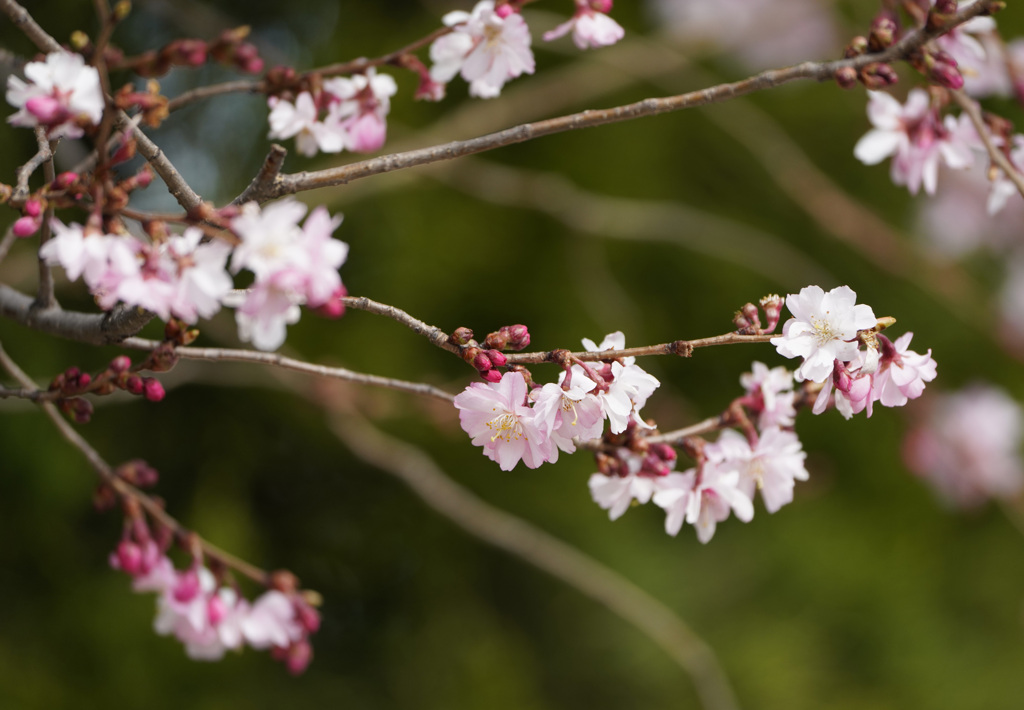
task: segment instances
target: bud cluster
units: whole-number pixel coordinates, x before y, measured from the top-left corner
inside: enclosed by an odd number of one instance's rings
[[[459,347],[462,358],[476,369],[484,380],[495,383],[502,379],[502,373],[495,368],[504,368],[507,364],[507,358],[502,351],[508,349],[519,351],[530,345],[530,335],[526,325],[505,326],[487,335],[482,345],[473,339],[473,331],[465,327],[457,328],[449,337],[449,342]]]

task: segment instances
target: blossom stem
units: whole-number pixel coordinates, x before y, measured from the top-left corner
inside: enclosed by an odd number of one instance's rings
[[[994,143],[990,132],[983,119],[979,104],[968,96],[963,90],[954,90],[949,92],[954,100],[968,116],[980,138],[992,162],[1000,168],[1008,179],[1012,181],[1020,194],[1024,197],[1024,176]]]

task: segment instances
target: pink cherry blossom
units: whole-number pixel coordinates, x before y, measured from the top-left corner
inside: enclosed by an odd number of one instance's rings
[[[618,23],[606,14],[611,5],[611,1],[576,0],[576,11],[571,19],[543,35],[544,41],[550,41],[563,36],[571,31],[574,42],[579,49],[596,48],[614,44],[624,37],[624,30]],[[593,5],[600,5],[600,10]]]
[[[268,137],[272,139],[286,139],[295,137],[297,150],[303,155],[312,156],[319,151],[327,153],[337,153],[344,149],[347,138],[346,131],[338,116],[328,113],[325,120],[321,121],[316,101],[309,92],[302,92],[297,96],[294,104],[278,97],[270,97],[267,102],[271,110],[268,119],[271,129]]]
[[[733,468],[728,468],[708,460],[701,469],[699,477],[695,468],[681,474],[666,476],[661,489],[653,494],[653,499],[656,505],[666,510],[666,531],[673,535],[679,532],[683,521],[694,526],[700,542],[706,544],[713,536],[718,522],[725,521],[733,511],[742,522],[748,522],[753,518],[754,510],[750,497],[739,488],[741,474]]]
[[[517,372],[506,372],[498,383],[474,383],[456,397],[454,402],[459,411],[461,427],[472,437],[472,444],[484,447],[485,455],[497,462],[502,470],[511,470],[521,460],[530,468],[536,468],[546,461],[556,462],[559,452],[547,431],[537,424],[533,410],[526,404],[527,386],[523,375]]]
[[[303,638],[304,632],[297,615],[294,602],[285,594],[276,590],[269,590],[253,602],[250,611],[241,623],[242,634],[249,645],[257,649],[264,649],[272,647],[286,648]]]
[[[94,67],[86,65],[81,55],[63,51],[49,53],[44,62],[29,62],[24,70],[28,83],[13,75],[8,78],[6,100],[20,110],[7,119],[12,125],[26,127],[45,126],[50,138],[77,138],[83,135],[83,125],[96,125],[100,123],[105,105],[99,75]]]
[[[658,380],[635,364],[635,357],[627,357],[605,366],[600,373],[605,377],[605,382],[596,394],[604,412],[609,421],[610,430],[613,434],[625,431],[631,420],[642,427],[647,426],[639,416],[639,411],[644,405],[649,397],[660,384]],[[600,345],[595,344],[592,340],[585,338],[581,341],[588,352],[600,352],[606,350],[617,350],[625,348],[625,336],[618,331],[606,336]],[[580,365],[573,365],[573,378],[586,376]]]
[[[931,350],[922,355],[908,349],[913,333],[907,332],[901,336],[893,343],[882,335],[877,336],[883,350],[880,366],[874,380],[874,398],[884,406],[904,406],[909,399],[915,399],[922,394],[926,383],[932,381],[936,376],[936,362],[931,356]]]
[[[758,416],[757,425],[762,430],[770,426],[789,427],[794,424],[796,413],[794,404],[795,396],[793,389],[793,373],[781,366],[769,369],[764,363],[756,361],[752,363],[752,372],[741,375],[740,382],[752,399],[749,405]]]
[[[752,500],[756,490],[760,490],[767,510],[770,514],[792,501],[795,480],[808,480],[809,476],[804,464],[806,455],[796,434],[773,426],[762,431],[753,447],[741,433],[731,429],[724,430],[716,443],[705,446],[705,451],[709,459],[717,463],[722,470],[736,469],[739,473],[739,488]]]
[[[922,422],[909,433],[903,448],[907,465],[930,483],[941,498],[953,506],[966,508],[979,505],[989,498],[1012,498],[1024,488],[1024,463],[1021,459],[1020,449],[1024,433],[1024,409],[1003,390],[987,385],[978,384],[952,394],[936,395],[928,397],[930,408]]]
[[[826,294],[819,286],[804,287],[799,294],[788,294],[786,301],[787,307],[794,316],[784,324],[782,336],[770,339],[780,354],[788,358],[800,357],[804,359],[794,375],[798,381],[824,382],[832,373],[835,360],[845,362],[853,359],[858,351],[857,332],[875,327],[877,321],[870,306],[856,303],[856,293],[847,286],[836,287]]]
[[[953,169],[969,168],[973,160],[971,149],[979,146],[978,137],[965,114],[958,120],[949,115],[941,121],[937,110],[933,108],[926,92],[920,89],[912,89],[904,106],[885,92],[869,91],[868,114],[874,128],[858,141],[854,149],[855,156],[865,164],[874,165],[892,155],[891,178],[896,185],[906,185],[912,194],[916,194],[922,185],[928,194],[935,194],[940,159]]]
[[[444,24],[453,28],[452,32],[435,40],[430,49],[431,58],[434,63],[430,75],[435,82],[447,83],[457,74],[470,83],[469,91],[472,96],[489,99],[498,96],[505,82],[524,73],[532,74],[534,70],[534,58],[530,47],[531,39],[528,27],[518,11],[507,14],[496,12],[494,0],[480,0],[471,13],[453,11],[443,17]]]
[[[597,385],[587,378],[573,376],[573,386],[565,390],[560,384],[549,383],[531,393],[531,399],[535,401],[534,408],[536,425],[549,432],[552,440],[559,449],[572,454],[576,449],[573,439],[577,438],[583,441],[587,441],[600,438],[603,430],[604,413],[598,398],[588,393]]]
[[[365,74],[356,75],[351,78],[333,78],[324,81],[324,90],[338,99],[338,105],[331,108],[345,133],[345,148],[355,152],[374,152],[384,145],[386,137],[386,117],[390,109],[390,99],[397,91],[397,85],[390,75],[376,73],[375,67],[370,67]]]
[[[1019,199],[1019,192],[1017,187],[1002,171],[998,171],[996,179],[992,181],[991,189],[987,203],[987,210],[989,215],[994,215],[1000,212],[1011,198]],[[1024,135],[1016,134],[1012,138],[1012,147],[1009,158],[1014,167],[1019,171],[1024,170]]]
[[[645,504],[651,500],[652,496],[668,482],[668,476],[656,476],[640,471],[641,460],[633,454],[630,461],[631,472],[624,476],[593,473],[587,482],[593,499],[602,509],[608,510],[610,520],[616,520],[628,510],[634,500],[641,504]]]

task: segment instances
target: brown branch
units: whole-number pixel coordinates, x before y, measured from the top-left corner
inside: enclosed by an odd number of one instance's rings
[[[1012,181],[1017,188],[1019,193],[1024,197],[1024,177],[999,147],[995,145],[990,132],[984,121],[979,104],[968,96],[961,90],[949,91],[954,100],[967,114],[980,138],[992,162],[999,167],[1007,178]]]
[[[834,77],[839,70],[850,68],[859,69],[871,63],[897,61],[905,58],[929,41],[978,15],[988,12],[995,0],[982,0],[959,10],[948,25],[937,29],[923,28],[908,33],[900,40],[882,52],[829,62],[807,62],[787,68],[768,70],[737,82],[727,83],[680,95],[646,99],[635,103],[607,109],[591,110],[521,125],[475,138],[382,156],[325,170],[281,175],[271,188],[252,196],[256,201],[263,202],[297,192],[339,185],[375,175],[475,154],[558,133],[624,121],[707,105],[775,87],[800,79],[826,80]]]
[[[240,349],[214,348],[203,348],[180,346],[174,349],[174,353],[184,359],[243,362],[280,367],[285,369],[326,378],[344,380],[370,386],[379,387],[432,397],[450,403],[454,400],[454,396],[434,386],[424,383],[412,382],[358,372],[339,367],[332,367],[310,363],[281,355],[277,353],[255,351]],[[132,337],[124,340],[121,344],[125,347],[146,350],[153,350],[162,345],[161,341],[149,340]]]
[[[696,348],[733,344],[769,342],[771,338],[779,336],[772,333],[753,335],[742,335],[734,332],[721,335],[692,340],[680,340],[655,345],[621,349],[609,349],[595,352],[587,351],[569,353],[572,358],[583,361],[601,361],[628,357],[672,354],[688,358]],[[554,362],[564,356],[564,351],[552,350],[554,351],[523,353],[510,353],[506,355],[509,364],[534,364]]]
[[[40,332],[95,345],[109,345],[118,343],[142,329],[154,316],[150,313],[138,308],[119,305],[107,313],[90,314],[53,308],[46,310],[40,309],[31,297],[0,283],[0,315]]]
[[[11,199],[14,203],[27,198],[29,191],[28,182],[31,176],[39,167],[52,158],[53,154],[44,129],[38,126],[35,130],[38,149],[36,154],[16,171],[16,187]]]
[[[2,262],[6,257],[12,245],[18,239],[13,230],[13,223],[5,233],[2,239],[0,239],[0,262]]]
[[[34,307],[45,311],[60,307],[54,293],[54,281],[51,267],[43,257],[37,256],[39,280]],[[53,153],[57,142],[48,143],[44,129],[36,128],[38,142],[48,144],[49,158],[43,163],[44,176],[47,183],[52,183],[55,178],[55,170],[53,158]],[[45,209],[39,232],[40,237],[39,242],[40,248],[48,242],[51,236],[51,222],[54,212],[51,204]]]
[[[288,150],[278,144],[272,144],[270,151],[260,169],[246,189],[230,203],[234,205],[239,205],[252,200],[252,196],[271,189],[281,172]]]
[[[418,335],[425,337],[434,345],[454,354],[459,354],[461,349],[449,342],[449,335],[439,327],[430,325],[415,318],[406,312],[396,307],[374,301],[365,297],[344,297],[345,307],[385,316],[404,325]]]
[[[47,53],[61,51],[62,47],[57,41],[38,25],[26,9],[13,0],[0,0],[0,11],[7,15],[16,28],[26,35],[41,51]]]
[[[403,481],[429,506],[475,537],[515,556],[544,571],[601,604],[636,628],[656,644],[690,675],[702,704],[707,710],[737,708],[737,703],[727,678],[710,647],[670,608],[621,575],[575,548],[523,520],[486,503],[453,481],[421,450],[382,433],[361,417],[336,413],[331,419],[331,430],[356,456]]]
[[[40,406],[66,440],[80,451],[105,484],[115,491],[122,500],[129,499],[137,501],[149,516],[174,534],[178,542],[187,543],[197,541],[204,555],[264,586],[270,586],[270,574],[263,570],[234,556],[200,537],[186,528],[163,509],[159,503],[117,475],[102,457],[66,420],[54,404],[44,401]],[[34,389],[35,385],[31,378],[11,359],[0,344],[0,365],[26,389]]]

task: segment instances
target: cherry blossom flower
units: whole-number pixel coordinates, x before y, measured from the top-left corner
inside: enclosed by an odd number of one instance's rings
[[[977,506],[990,498],[1011,498],[1024,489],[1024,463],[1021,459],[1020,449],[1024,432],[1024,412],[1019,404],[999,388],[978,384],[952,394],[934,395],[929,398],[930,409],[921,424],[908,434],[903,448],[908,467],[929,482],[940,497],[952,506],[965,508]]]
[[[597,392],[597,397],[609,422],[612,434],[624,432],[631,420],[643,428],[648,425],[639,417],[639,411],[644,405],[649,397],[660,384],[658,380],[635,364],[635,357],[627,357],[604,366],[601,373],[605,380],[604,389]],[[588,352],[599,352],[610,349],[617,350],[625,348],[625,336],[619,330],[606,336],[599,346],[586,337],[581,341]],[[575,364],[572,369],[573,377],[585,377],[584,369]]]
[[[751,499],[739,488],[740,474],[735,468],[729,468],[708,460],[703,466],[698,477],[694,468],[679,475],[670,477],[661,485],[665,488],[654,493],[653,502],[666,511],[666,532],[674,535],[680,530],[683,521],[694,526],[700,542],[706,544],[714,535],[717,524],[728,518],[731,510],[742,522],[749,522],[753,517],[754,511]]]
[[[845,362],[853,359],[858,351],[857,332],[875,327],[877,321],[870,306],[856,303],[856,293],[847,286],[837,287],[826,293],[819,287],[812,285],[802,289],[799,294],[789,294],[785,302],[793,317],[784,324],[782,336],[770,339],[780,354],[788,358],[801,357],[805,359],[794,374],[797,381],[824,382],[832,373],[835,360]]]
[[[249,612],[241,622],[241,631],[246,641],[255,649],[264,649],[272,647],[286,648],[303,638],[304,631],[297,616],[294,602],[285,594],[276,590],[268,590],[253,603]]]
[[[874,398],[884,406],[892,407],[905,405],[909,399],[915,399],[922,394],[926,383],[932,381],[936,376],[936,362],[931,356],[931,350],[922,355],[908,349],[913,333],[907,332],[901,336],[893,343],[881,334],[877,336],[883,351],[879,369],[874,378]]]
[[[611,8],[612,0],[576,0],[576,11],[571,19],[543,35],[544,41],[550,41],[563,36],[571,31],[575,45],[581,50],[613,45],[624,37],[624,30],[618,23],[606,14]]]
[[[782,366],[769,369],[764,363],[756,361],[752,363],[752,372],[741,375],[740,380],[741,384],[751,397],[752,401],[748,404],[758,416],[757,424],[759,429],[763,430],[770,426],[789,427],[794,425],[796,413],[794,404],[793,373]]]
[[[608,510],[610,520],[616,520],[626,512],[634,500],[642,504],[649,502],[654,494],[665,484],[667,477],[660,477],[640,472],[640,458],[634,456],[636,470],[624,476],[613,475],[611,476],[600,473],[593,473],[587,482],[593,499],[603,509]]]
[[[271,110],[268,119],[270,126],[269,139],[281,139],[296,138],[296,148],[302,155],[313,156],[318,152],[335,153],[342,151],[346,145],[347,135],[339,116],[328,112],[325,121],[319,121],[319,111],[315,100],[310,92],[302,92],[297,96],[294,104],[278,97],[268,97],[268,104]]]
[[[754,447],[741,433],[731,429],[724,430],[717,441],[704,447],[708,458],[718,464],[722,470],[736,469],[739,474],[738,488],[752,500],[756,490],[760,490],[767,510],[772,513],[793,500],[793,489],[797,480],[808,480],[809,476],[804,464],[806,455],[796,434],[773,426],[762,431]]]
[[[535,420],[538,426],[550,432],[550,437],[559,449],[572,454],[576,449],[573,438],[578,438],[584,441],[600,438],[603,430],[604,412],[598,399],[588,393],[597,385],[588,378],[575,376],[572,379],[573,386],[564,390],[561,384],[549,383],[531,393],[531,397],[534,401]]]
[[[1017,186],[1000,170],[995,180],[992,181],[991,189],[987,203],[987,210],[989,215],[995,215],[1003,209],[1009,199],[1019,194]],[[1024,135],[1016,134],[1012,138],[1012,147],[1009,157],[1012,164],[1019,172],[1024,170]]]
[[[298,322],[301,316],[300,304],[303,300],[301,289],[302,277],[296,270],[281,270],[267,278],[259,280],[248,290],[244,302],[235,310],[236,321],[239,328],[239,337],[244,342],[250,342],[258,349],[268,351],[275,350],[283,344],[286,338],[287,326]]]
[[[386,137],[386,117],[390,109],[390,99],[397,91],[397,85],[390,75],[376,73],[375,67],[370,67],[366,73],[347,78],[338,77],[323,81],[324,90],[339,100],[336,109],[332,109],[345,134],[345,148],[355,152],[374,152],[384,145]]]
[[[199,317],[210,318],[220,309],[222,299],[232,289],[232,279],[225,269],[231,246],[222,240],[214,240],[201,244],[203,234],[201,230],[189,227],[182,235],[169,237],[165,247],[165,254],[175,265],[177,272],[175,287],[170,303],[170,311],[187,323],[195,323]]]
[[[993,95],[1008,96],[1012,89],[1001,41],[992,37],[996,29],[996,22],[991,16],[977,16],[934,39],[935,44],[954,59],[960,72],[964,79],[964,90],[973,96],[982,97]],[[971,2],[961,2],[959,7],[964,8],[972,4]]]
[[[492,98],[498,96],[505,82],[524,73],[532,74],[535,66],[529,29],[519,12],[497,12],[493,0],[480,0],[471,13],[456,11],[446,14],[443,19],[444,24],[453,28],[452,32],[439,38],[431,45],[430,54],[434,64],[431,70],[432,80],[446,84],[458,73],[469,83],[469,94],[481,98]]]
[[[855,156],[865,164],[874,165],[892,155],[891,178],[896,185],[906,185],[912,194],[916,194],[922,185],[929,195],[935,194],[940,159],[953,169],[969,168],[973,161],[972,148],[979,146],[978,137],[965,114],[959,120],[947,115],[944,121],[940,120],[936,109],[931,107],[927,92],[920,89],[912,89],[904,106],[887,93],[869,90],[868,116],[874,128],[859,140],[854,149]]]
[[[15,76],[8,77],[6,100],[20,110],[7,119],[12,125],[24,127],[46,126],[49,138],[78,138],[84,134],[83,126],[96,125],[101,121],[105,104],[98,71],[93,67],[86,65],[82,55],[61,51],[48,54],[44,62],[29,62],[24,71],[28,83]]]
[[[536,423],[534,411],[526,404],[527,386],[523,374],[516,372],[506,372],[498,383],[473,383],[455,397],[454,404],[460,411],[460,425],[472,438],[472,444],[484,447],[485,455],[497,462],[502,470],[511,470],[521,460],[530,468],[536,468],[546,461],[556,462],[559,452],[547,431]]]

